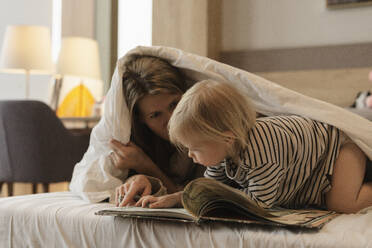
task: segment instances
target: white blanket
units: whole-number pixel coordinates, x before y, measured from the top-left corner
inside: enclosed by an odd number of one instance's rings
[[[372,247],[372,209],[363,214],[342,215],[334,219],[317,232],[294,230],[290,231],[282,228],[274,228],[222,223],[207,223],[200,226],[190,223],[128,219],[93,215],[96,211],[113,206],[107,203],[92,204],[83,200],[78,196],[70,192],[52,193],[0,198],[0,247],[79,247],[83,248],[102,247],[188,247],[192,248],[199,247],[261,247],[270,248],[285,247],[289,248],[308,247],[341,248],[364,247]]]
[[[180,50],[166,47],[137,47],[127,54],[142,54],[156,56],[167,60],[173,65],[179,68],[191,81],[197,81],[208,78],[223,82],[230,83],[237,87],[250,98],[257,111],[266,115],[295,114],[304,116],[336,126],[344,132],[372,159],[372,124],[367,120],[341,108],[303,95],[280,86],[275,83],[253,74],[207,58],[184,52]],[[81,161],[75,167],[70,187],[71,191],[77,193],[84,199],[91,202],[97,202],[113,196],[115,188],[120,185],[127,176],[127,172],[118,170],[113,166],[108,158],[110,150],[108,143],[110,139],[114,138],[124,143],[128,142],[130,135],[130,124],[128,110],[122,92],[121,77],[125,69],[123,65],[126,60],[126,56],[118,60],[117,66],[112,79],[111,87],[106,97],[103,118],[93,130],[88,150]]]

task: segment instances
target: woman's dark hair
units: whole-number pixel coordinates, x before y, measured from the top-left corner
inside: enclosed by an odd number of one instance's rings
[[[165,60],[156,57],[145,55],[131,55],[124,65],[125,69],[122,77],[123,91],[124,97],[128,107],[131,118],[131,141],[140,146],[145,153],[161,168],[166,169],[169,165],[169,158],[175,149],[169,142],[159,137],[150,130],[144,123],[140,121],[140,114],[138,108],[138,103],[145,95],[155,95],[165,93],[183,94],[187,88],[185,79],[178,69]]]

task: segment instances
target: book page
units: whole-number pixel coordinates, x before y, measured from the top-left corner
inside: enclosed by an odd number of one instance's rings
[[[160,217],[174,219],[182,219],[196,221],[194,217],[183,208],[170,208],[156,209],[137,207],[131,206],[126,207],[117,207],[107,208],[99,211],[94,214],[99,215],[108,215],[128,217],[142,217],[140,216],[149,217]]]
[[[331,211],[316,209],[278,209],[276,210],[274,209],[270,211],[272,215],[276,216],[267,219],[284,224],[299,225],[303,226],[314,227],[321,226],[330,220],[339,215],[338,213]]]
[[[201,219],[247,223],[258,223],[267,224],[299,226],[309,228],[319,228],[332,219],[339,215],[335,212],[317,209],[286,209],[280,208],[264,209],[260,207],[244,193],[236,189],[223,184],[215,180],[207,178],[200,178],[191,182],[185,187],[182,199],[185,209]]]
[[[194,215],[200,217],[217,207],[219,208],[218,204],[225,204],[228,202],[239,207],[252,214],[262,217],[273,217],[269,212],[264,209],[260,207],[252,200],[248,198],[246,194],[242,192],[237,189],[233,188],[213,179],[205,178],[198,178],[189,183],[185,188],[182,198],[182,201],[184,208]]]

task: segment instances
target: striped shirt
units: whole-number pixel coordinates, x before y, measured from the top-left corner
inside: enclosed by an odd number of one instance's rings
[[[207,168],[205,176],[221,181],[227,184],[238,188],[243,191],[259,205],[265,208],[276,206],[291,208],[299,208],[309,206],[325,207],[324,195],[331,187],[329,177],[333,171],[333,166],[338,155],[340,147],[340,133],[338,129],[328,124],[297,116],[277,116],[275,117],[266,117],[257,119],[255,126],[248,131],[248,145],[239,154],[237,161],[227,158],[219,165]]]

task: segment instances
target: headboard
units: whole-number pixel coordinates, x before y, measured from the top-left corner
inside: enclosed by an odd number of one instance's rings
[[[263,50],[222,52],[220,60],[224,63],[249,71],[289,88],[309,96],[323,100],[343,107],[350,106],[354,100],[358,92],[364,90],[372,90],[372,82],[368,80],[368,74],[372,69],[372,43],[362,43],[364,44],[339,45],[316,47],[294,48]]]

